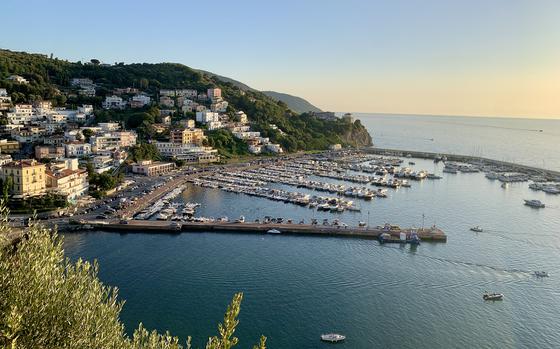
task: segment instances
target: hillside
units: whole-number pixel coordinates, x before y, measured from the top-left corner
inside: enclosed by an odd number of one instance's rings
[[[105,96],[111,95],[113,89],[135,86],[150,96],[156,96],[161,88],[190,88],[200,90],[216,87],[222,88],[222,95],[229,103],[228,113],[233,115],[236,111],[242,110],[248,115],[252,128],[263,133],[263,137],[269,137],[274,142],[280,143],[288,151],[327,149],[330,144],[338,143],[351,146],[365,146],[371,144],[371,138],[359,121],[350,124],[342,120],[328,121],[319,120],[308,114],[297,114],[284,103],[273,99],[258,91],[241,89],[232,82],[227,82],[215,76],[203,73],[178,63],[138,64],[121,64],[112,65],[86,64],[50,58],[45,55],[0,50],[0,87],[6,88],[14,103],[32,102],[36,100],[51,100],[57,106],[76,106],[84,103],[93,104],[98,111]],[[90,78],[97,86],[95,96],[91,97],[69,93],[71,78]],[[140,118],[151,120],[145,114],[138,113],[128,116],[132,126],[142,124],[144,120],[133,120]],[[17,84],[5,79],[12,74],[20,75],[29,80],[29,84]],[[347,138],[348,131],[359,136],[352,139]],[[281,130],[276,130],[270,125],[276,125]],[[112,115],[104,115],[110,119]],[[355,138],[361,141],[354,142]]]
[[[293,111],[297,113],[314,112],[320,112],[321,110],[304,99],[303,98],[283,93],[272,91],[260,91],[276,101],[280,101],[284,103]],[[250,91],[257,92],[258,90],[254,89],[247,85],[243,83],[233,79],[215,74],[207,71],[201,70],[196,70],[202,73],[216,78],[224,82],[228,82],[244,91]]]
[[[320,112],[322,110],[313,105],[303,98],[283,93],[272,91],[261,91],[266,95],[276,100],[281,101],[288,105],[290,109],[298,113],[313,112]]]

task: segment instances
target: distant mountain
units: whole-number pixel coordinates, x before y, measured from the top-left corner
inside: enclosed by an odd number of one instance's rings
[[[283,102],[292,110],[297,113],[311,112],[320,112],[322,110],[313,105],[303,98],[283,93],[272,91],[260,91],[271,98],[275,100]],[[210,76],[222,81],[230,83],[234,86],[242,89],[240,90],[257,92],[258,91],[243,83],[233,79],[226,77],[218,75],[214,73],[202,70],[197,70],[202,73]]]
[[[310,112],[320,112],[322,110],[313,105],[303,98],[283,93],[272,91],[260,91],[268,96],[272,98],[283,102],[292,110],[298,113]]]

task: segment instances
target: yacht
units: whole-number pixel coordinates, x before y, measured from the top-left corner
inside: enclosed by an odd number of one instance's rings
[[[500,293],[491,293],[485,292],[483,295],[483,299],[486,300],[493,300],[491,301],[502,300],[504,296],[504,295]]]
[[[321,336],[321,340],[324,341],[334,343],[339,342],[345,340],[346,337],[343,335],[334,333],[330,333],[328,334],[322,334]]]
[[[525,201],[525,205],[532,207],[539,208],[544,208],[545,206],[546,205],[539,200],[523,200]]]
[[[234,222],[239,223],[243,223],[245,222],[245,218],[244,216],[240,216],[239,219],[238,219]]]

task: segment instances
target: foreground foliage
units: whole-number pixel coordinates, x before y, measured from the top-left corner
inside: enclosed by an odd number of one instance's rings
[[[98,277],[99,264],[80,260],[74,263],[64,256],[62,238],[48,229],[34,224],[21,242],[16,245],[6,245],[6,241],[0,244],[0,336],[0,348],[73,348],[77,349],[90,348],[170,349],[191,348],[191,337],[187,339],[184,345],[168,332],[160,334],[156,331],[149,331],[140,324],[130,339],[125,333],[124,327],[118,318],[124,303],[117,299],[117,289],[102,284]],[[230,349],[238,343],[238,338],[234,336],[243,295],[239,292],[234,297],[225,314],[223,323],[218,326],[219,335],[209,338],[205,349]],[[3,217],[0,226],[0,240],[9,230],[7,223],[7,209],[0,203],[0,213]],[[260,342],[252,349],[265,349],[266,337],[261,337]]]

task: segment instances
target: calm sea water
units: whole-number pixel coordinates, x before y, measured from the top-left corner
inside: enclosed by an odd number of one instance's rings
[[[125,234],[101,232],[65,235],[66,253],[73,258],[99,259],[101,280],[119,288],[121,298],[127,300],[121,317],[130,332],[141,320],[148,328],[167,329],[183,338],[192,334],[196,345],[201,346],[207,337],[216,333],[216,326],[233,294],[241,290],[245,293],[238,332],[243,347],[250,347],[262,333],[268,336],[269,348],[327,348],[331,345],[319,341],[320,333],[339,332],[347,335],[347,342],[335,345],[341,348],[556,348],[560,342],[560,197],[530,190],[526,183],[514,184],[505,189],[482,174],[445,174],[442,180],[413,183],[413,187],[390,192],[390,198],[358,202],[363,212],[338,214],[320,213],[306,208],[210,189],[189,187],[183,195],[182,200],[201,202],[200,215],[257,218],[267,215],[294,218],[338,218],[349,224],[370,220],[371,224],[394,223],[403,226],[420,226],[425,214],[425,225],[437,224],[449,235],[447,244],[424,243],[416,248],[391,245],[381,246],[375,241],[343,238],[296,236],[267,236],[247,234],[191,233],[176,235]],[[375,133],[397,132],[393,121],[381,121],[373,117],[363,118],[366,125],[377,124]],[[487,303],[481,299],[485,290],[505,293],[504,302]],[[539,211],[523,205],[523,198],[541,199],[548,207]],[[442,167],[425,160],[415,160],[417,168],[441,173]],[[552,277],[538,280],[529,273],[534,270],[547,270]],[[468,228],[476,224],[486,229],[484,233],[472,233]],[[380,136],[375,143],[396,148],[398,143],[381,143]],[[423,142],[409,136],[412,145]]]
[[[482,156],[498,160],[508,161],[560,171],[560,120],[501,118],[487,118],[448,116],[422,116],[400,115],[364,114],[356,114],[370,132],[376,146],[399,149],[417,150],[469,155]]]

